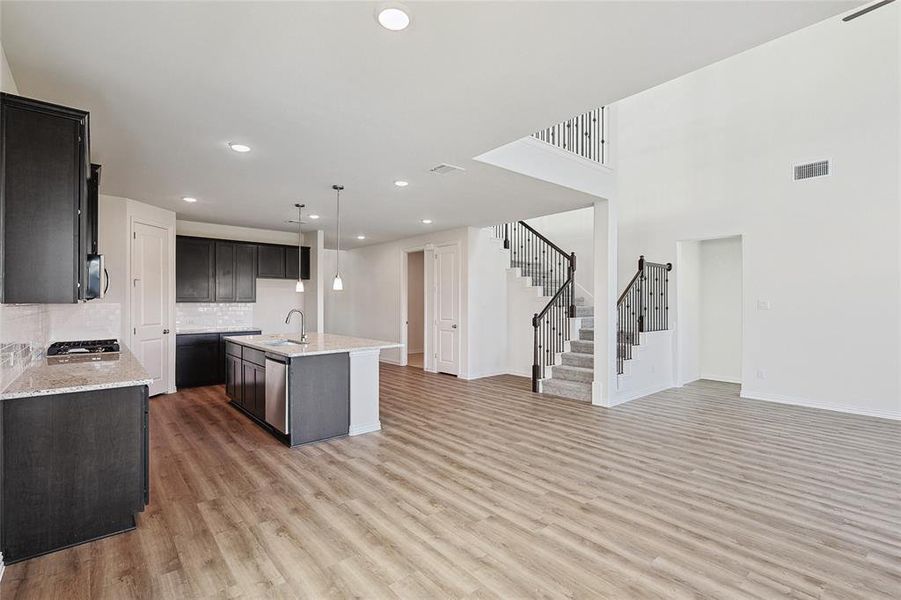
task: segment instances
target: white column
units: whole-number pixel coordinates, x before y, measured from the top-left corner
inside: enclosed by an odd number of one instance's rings
[[[353,436],[380,430],[379,409],[379,349],[350,352],[350,422],[349,435]]]
[[[594,217],[594,380],[592,388],[592,404],[602,406],[612,406],[617,381],[616,364],[616,302],[617,298],[616,253],[616,220],[614,212],[614,202],[610,200],[602,200],[595,203]]]
[[[310,279],[307,283],[304,295],[304,309],[307,320],[307,331],[324,333],[324,276],[321,262],[323,257],[324,241],[324,233],[321,229],[313,232],[304,233],[304,240],[310,245]]]

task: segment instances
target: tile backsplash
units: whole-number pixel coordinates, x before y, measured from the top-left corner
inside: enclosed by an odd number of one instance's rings
[[[176,303],[176,330],[183,327],[243,327],[252,328],[254,321],[254,304],[250,303]]]
[[[54,341],[113,338],[119,338],[121,329],[121,306],[116,303],[91,303],[49,305],[39,304],[0,304],[0,391],[4,390],[14,379],[20,375],[31,361],[42,358],[47,346]]]

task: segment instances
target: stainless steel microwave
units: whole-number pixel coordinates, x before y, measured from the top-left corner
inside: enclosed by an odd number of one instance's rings
[[[109,286],[109,275],[105,267],[104,258],[103,254],[88,254],[87,259],[85,300],[103,298],[108,290]]]

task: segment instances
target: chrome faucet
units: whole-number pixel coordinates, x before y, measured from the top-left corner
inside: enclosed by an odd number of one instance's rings
[[[285,321],[287,325],[290,321],[291,317],[296,313],[300,315],[301,319],[301,334],[300,343],[308,343],[308,338],[305,331],[305,315],[301,310],[297,309],[291,309],[287,315]]]

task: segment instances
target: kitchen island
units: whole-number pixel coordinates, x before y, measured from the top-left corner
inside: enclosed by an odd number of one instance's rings
[[[260,424],[285,443],[294,446],[346,435],[358,435],[379,430],[379,354],[382,349],[400,347],[399,343],[311,332],[303,342],[300,335],[259,335],[226,337],[226,393],[232,404]]]

